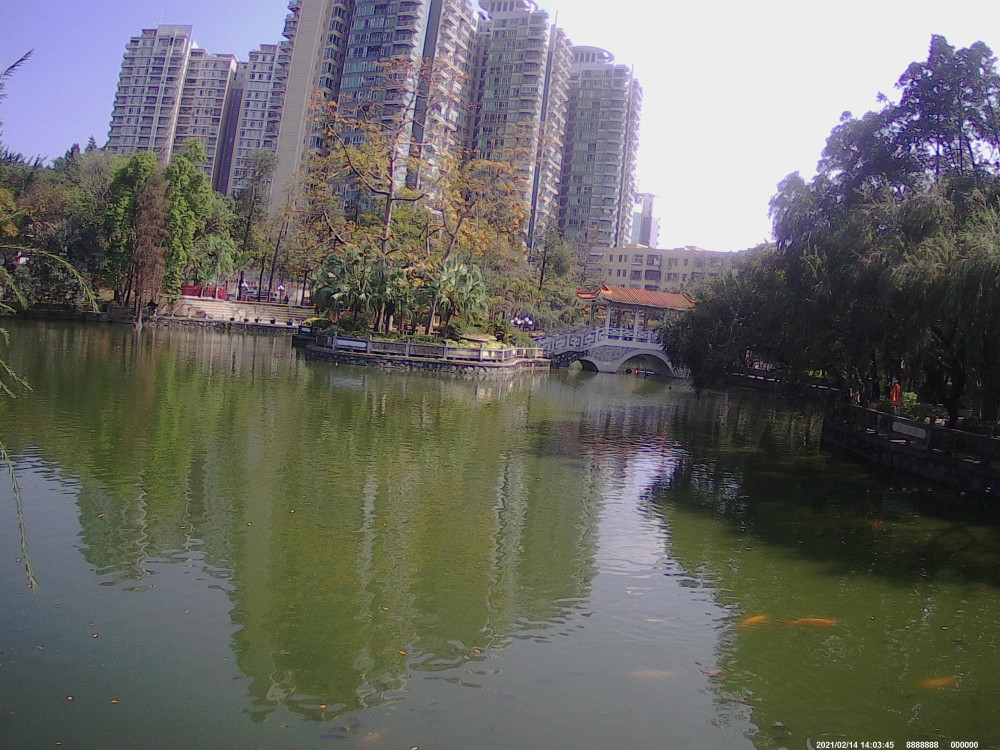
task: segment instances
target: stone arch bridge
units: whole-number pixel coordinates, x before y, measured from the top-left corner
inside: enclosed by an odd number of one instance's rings
[[[660,332],[664,315],[671,311],[681,313],[692,308],[695,303],[686,295],[682,294],[637,290],[625,287],[603,285],[598,291],[592,293],[578,292],[578,297],[591,303],[591,326],[573,331],[541,337],[535,341],[536,346],[542,347],[557,367],[566,367],[576,361],[580,362],[584,370],[606,373],[614,373],[626,370],[644,370],[671,377],[685,377],[686,373],[673,364],[660,344]]]

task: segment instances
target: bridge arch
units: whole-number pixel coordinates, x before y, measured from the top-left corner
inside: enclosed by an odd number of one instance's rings
[[[581,365],[581,369],[585,372],[601,372],[600,366],[594,361],[585,356],[575,360]]]
[[[627,370],[650,370],[656,374],[667,377],[676,377],[674,366],[663,352],[650,351],[632,351],[627,353],[616,363],[615,372],[623,372]]]

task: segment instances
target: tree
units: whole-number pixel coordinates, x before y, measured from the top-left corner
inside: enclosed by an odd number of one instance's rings
[[[546,229],[536,263],[538,271],[538,288],[540,293],[546,289],[546,282],[550,280],[552,276],[563,277],[573,268],[574,260],[572,249],[559,233],[557,226],[553,222]]]
[[[249,154],[247,160],[248,172],[244,186],[235,193],[235,203],[233,210],[238,236],[238,253],[233,261],[240,268],[239,287],[242,293],[244,279],[244,270],[254,264],[260,262],[263,276],[263,265],[267,256],[266,229],[268,214],[271,181],[277,166],[277,157],[274,152],[264,149],[258,149]]]
[[[198,166],[205,161],[205,153],[200,141],[190,139],[179,153],[175,154],[164,171],[169,202],[166,226],[169,234],[168,247],[164,262],[163,292],[169,299],[176,299],[180,294],[180,289],[189,271],[195,267],[199,262],[197,239],[204,230],[213,207],[213,192],[208,179]]]
[[[431,68],[426,64],[415,64],[407,58],[391,58],[381,64],[379,75],[381,82],[373,98],[357,101],[325,102],[320,109],[321,130],[327,152],[314,158],[308,169],[325,173],[341,198],[346,198],[356,215],[369,204],[379,211],[378,225],[374,227],[381,256],[388,258],[393,252],[393,213],[399,203],[414,203],[423,199],[426,192],[413,186],[427,167],[415,140],[424,129],[426,113],[434,104],[426,101],[418,108],[419,91],[430,89]]]
[[[461,316],[473,323],[486,312],[488,295],[487,288],[482,272],[477,266],[459,262],[454,259],[448,259],[441,264],[440,272],[436,276],[429,288],[440,303],[444,317],[441,326],[446,329],[454,316]]]
[[[972,405],[981,415],[995,417],[1000,403],[995,376],[999,362],[993,347],[1000,304],[1000,171],[996,112],[1000,95],[993,54],[981,43],[956,51],[941,37],[933,37],[927,61],[912,64],[900,80],[901,100],[856,120],[847,113],[829,137],[816,177],[807,184],[797,173],[784,179],[770,205],[776,246],[758,251],[738,279],[722,281],[698,294],[698,309],[667,327],[666,345],[687,364],[699,385],[712,383],[750,353],[780,366],[789,380],[820,373],[860,392],[866,384],[896,379],[928,401],[944,404],[954,425],[960,408]]]
[[[136,215],[136,244],[128,274],[133,280],[134,295],[133,310],[133,319],[137,328],[142,326],[144,305],[155,306],[156,297],[160,290],[165,270],[165,258],[168,250],[169,236],[167,225],[170,206],[166,193],[167,187],[164,177],[155,171],[143,185],[137,198]]]
[[[139,212],[139,197],[145,184],[159,168],[154,154],[146,152],[132,154],[116,173],[109,187],[107,209],[104,226],[108,251],[104,261],[103,271],[106,283],[114,288],[116,301],[124,305],[129,304],[134,288],[134,280],[129,274],[138,237],[137,221]]]

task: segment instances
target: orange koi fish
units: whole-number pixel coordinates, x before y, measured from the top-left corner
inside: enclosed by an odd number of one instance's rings
[[[738,626],[742,629],[750,628],[771,621],[771,616],[764,614],[756,614],[745,617]]]
[[[797,627],[803,626],[812,627],[830,627],[835,626],[839,623],[836,619],[815,617],[808,617],[804,618],[798,618],[785,621],[788,626]]]
[[[957,682],[957,678],[954,676],[948,676],[946,677],[938,677],[925,679],[920,682],[920,687],[927,689],[943,689],[955,686]]]

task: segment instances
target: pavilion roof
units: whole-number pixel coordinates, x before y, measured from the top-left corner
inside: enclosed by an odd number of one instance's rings
[[[693,299],[684,293],[664,292],[635,289],[628,287],[614,285],[602,284],[599,290],[595,292],[577,292],[579,299],[596,300],[612,303],[642,307],[683,311],[692,310],[695,306]]]

